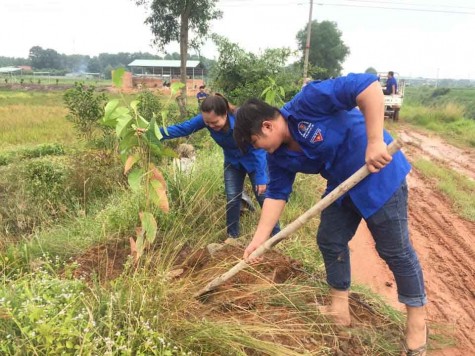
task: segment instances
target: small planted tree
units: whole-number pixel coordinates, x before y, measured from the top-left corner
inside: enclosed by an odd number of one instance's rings
[[[170,98],[164,108],[159,112],[149,112],[151,118],[145,118],[139,109],[144,105],[144,101],[134,100],[130,104],[120,105],[118,98],[107,103],[102,121],[103,124],[114,129],[118,139],[121,158],[124,163],[124,172],[127,176],[130,188],[137,193],[144,192],[145,200],[144,208],[139,215],[141,226],[136,228],[136,236],[130,239],[132,253],[136,261],[142,256],[144,252],[155,241],[157,230],[157,223],[153,214],[153,207],[157,207],[164,212],[170,211],[166,191],[166,183],[160,169],[150,160],[152,153],[160,157],[168,154],[159,142],[162,137],[157,120],[159,120],[164,127],[167,120],[169,103],[171,98],[176,95],[184,84],[176,82],[172,84]],[[114,70],[113,81],[117,87],[121,87],[124,70]],[[142,100],[152,99],[148,96],[142,96]]]

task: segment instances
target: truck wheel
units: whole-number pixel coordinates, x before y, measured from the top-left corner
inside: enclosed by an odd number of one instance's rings
[[[399,121],[399,113],[400,109],[398,108],[396,109],[394,109],[393,116],[393,121],[395,122]]]

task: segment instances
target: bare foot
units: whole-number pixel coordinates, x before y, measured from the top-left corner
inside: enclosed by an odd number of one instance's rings
[[[351,323],[351,318],[350,314],[349,307],[348,291],[339,291],[331,289],[330,293],[331,297],[331,304],[327,306],[318,306],[320,313],[329,317],[338,325],[343,326],[349,326]]]
[[[406,347],[411,350],[415,350],[419,349],[422,350],[414,355],[422,356],[426,355],[426,350],[422,347],[427,345],[427,328],[425,318],[425,311],[424,307],[407,307],[407,312],[406,341]]]

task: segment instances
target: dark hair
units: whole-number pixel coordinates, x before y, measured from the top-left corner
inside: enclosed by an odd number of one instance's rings
[[[276,119],[280,113],[279,109],[268,104],[261,100],[253,98],[248,100],[241,106],[239,108],[237,112],[233,135],[237,145],[245,153],[251,144],[251,135],[258,135],[262,133],[262,125],[263,121]]]
[[[227,99],[220,95],[211,95],[204,99],[204,100],[201,104],[201,112],[209,113],[210,112],[214,111],[215,114],[220,116],[225,115],[230,111],[229,103],[228,103]]]
[[[205,89],[205,85],[201,85],[200,87],[199,85],[199,89]],[[195,86],[195,88],[196,88],[196,87]]]
[[[393,71],[389,71],[388,74],[389,75],[394,76],[394,72]]]

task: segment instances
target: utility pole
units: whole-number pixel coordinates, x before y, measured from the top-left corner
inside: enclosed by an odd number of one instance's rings
[[[304,66],[303,79],[305,83],[305,81],[308,75],[308,64],[309,56],[310,44],[311,32],[312,16],[313,4],[313,0],[310,0],[310,7],[308,24],[307,29],[307,36],[305,49],[304,62]]]

